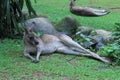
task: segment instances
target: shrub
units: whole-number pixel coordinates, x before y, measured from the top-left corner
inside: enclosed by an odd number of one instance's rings
[[[113,64],[116,65],[120,65],[120,23],[115,23],[115,28],[113,33],[114,41],[112,44],[108,44],[107,46],[103,47],[99,50],[100,54],[101,52],[102,54],[103,55],[111,57],[111,58],[113,61],[112,65]]]
[[[116,64],[120,65],[120,23],[115,23],[116,27],[115,25],[115,32],[113,32],[113,35],[115,40],[111,47],[112,47],[112,51],[113,50],[111,54],[109,55],[112,56],[114,58],[115,62],[115,64]]]
[[[32,8],[30,0],[1,0],[0,3],[0,12],[1,10],[0,15],[0,38],[9,37],[9,38],[13,38],[19,35],[21,35],[22,32],[21,31],[18,25],[18,21],[19,23],[22,19],[23,20],[22,10],[24,2],[26,2],[26,5],[28,9],[30,15],[32,12],[35,16],[36,14],[33,8]]]

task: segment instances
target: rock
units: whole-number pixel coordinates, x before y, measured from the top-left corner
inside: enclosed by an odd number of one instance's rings
[[[55,26],[58,31],[66,33],[68,35],[72,35],[76,33],[76,30],[79,25],[77,21],[72,17],[70,16],[68,16],[64,18],[57,24]]]
[[[24,20],[27,20],[29,18],[29,14],[28,11],[24,10],[22,10],[22,12]]]
[[[112,35],[111,34],[112,32],[101,29],[96,30],[92,31],[90,35],[97,35],[102,37],[105,43],[108,43],[109,41],[113,41],[114,39]]]
[[[88,36],[89,39],[90,37],[90,41],[85,41],[84,43],[84,47],[89,49],[92,48],[96,50],[94,51],[98,51],[100,47],[104,46],[105,45],[103,41],[103,38],[100,36]]]
[[[33,30],[39,32],[43,34],[54,34],[58,32],[57,30],[56,32],[56,30],[52,24],[47,18],[41,18],[43,17],[39,18],[35,18],[29,19],[26,21],[25,22],[25,26],[23,27],[27,28],[31,26],[32,22],[36,23],[35,24],[35,28],[34,26]]]
[[[79,31],[83,34],[87,36],[90,35],[90,34],[92,30],[91,28],[83,26],[79,26],[81,27],[78,27],[78,31]]]

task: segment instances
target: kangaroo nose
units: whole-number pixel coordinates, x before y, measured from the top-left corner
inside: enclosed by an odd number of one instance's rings
[[[38,45],[40,43],[36,41],[35,44],[36,45]]]

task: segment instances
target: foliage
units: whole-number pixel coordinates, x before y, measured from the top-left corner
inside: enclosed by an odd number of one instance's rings
[[[113,32],[114,40],[115,38],[114,44],[112,44],[111,49],[112,50],[110,56],[114,57],[115,61],[115,65],[116,64],[120,65],[120,23],[116,23],[115,32]]]
[[[101,53],[107,56],[111,57],[111,58],[113,61],[113,63],[111,64],[116,65],[120,65],[120,23],[116,23],[115,29],[113,33],[113,36],[115,40],[112,44],[108,44],[107,46],[101,48],[99,52],[103,52]]]
[[[0,13],[0,38],[9,37],[13,38],[19,35],[21,35],[22,32],[21,31],[19,27],[20,27],[18,24],[18,22],[22,21],[23,19],[22,11],[24,3],[24,0],[5,0],[1,0],[0,4],[0,8],[1,12]],[[28,9],[30,16],[32,12],[35,16],[36,14],[33,8],[32,8],[30,0],[25,0],[26,1],[26,5]]]
[[[114,23],[116,24],[115,31],[113,34],[116,44],[117,42],[120,46],[120,23]]]
[[[82,46],[83,44],[83,42],[86,41],[90,42],[91,39],[87,37],[87,36],[83,34],[79,31],[77,31],[75,39],[75,41],[81,44]]]
[[[95,52],[96,51],[95,48],[93,48],[94,45],[93,44],[95,44],[96,43],[96,40],[92,39],[91,38],[83,34],[83,33],[80,32],[80,31],[77,31],[76,35],[75,35],[75,39],[74,39],[75,41],[78,42],[79,44],[82,45],[83,47],[88,48],[92,51]],[[93,45],[93,46],[92,46]]]
[[[111,44],[106,45],[108,46],[101,47],[98,53],[103,53],[100,55],[105,56],[109,56],[113,62],[112,64],[115,65],[120,65],[120,23],[115,23],[115,25],[116,25],[114,30],[113,35],[115,41]],[[82,46],[84,41],[91,42],[91,39],[84,35],[79,31],[76,33],[76,36],[75,41],[81,44]],[[93,51],[94,51],[92,48],[90,49]]]
[[[115,23],[115,28],[112,34],[113,34],[114,39],[115,41],[110,44],[110,43],[106,46],[99,48],[101,49],[97,52],[100,53],[101,53],[102,56],[109,56],[113,62],[112,64],[115,65],[120,65],[120,23]],[[81,44],[82,46],[83,44],[84,41],[91,42],[91,38],[90,40],[87,36],[83,35],[79,30],[76,34],[77,38],[76,36],[75,41]],[[94,51],[91,47],[90,50]],[[94,42],[93,40],[92,42]]]

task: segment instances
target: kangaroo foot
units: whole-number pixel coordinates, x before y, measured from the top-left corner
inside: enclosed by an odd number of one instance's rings
[[[38,63],[40,61],[36,60],[32,60],[33,63]]]

